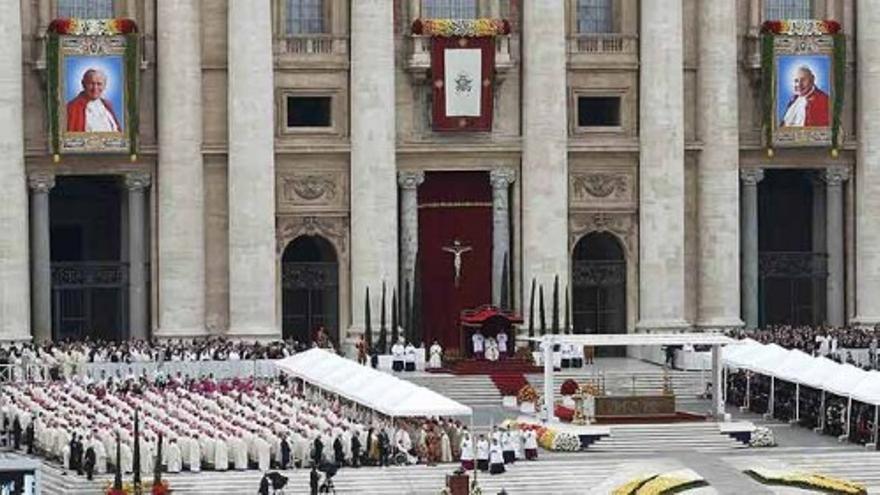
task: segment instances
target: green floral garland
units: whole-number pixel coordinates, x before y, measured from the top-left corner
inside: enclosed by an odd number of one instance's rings
[[[772,141],[773,95],[774,75],[773,64],[773,58],[774,40],[772,34],[762,34],[761,39],[761,53],[762,75],[761,83],[762,97],[762,104],[764,116],[764,122],[763,129],[768,155],[772,156]]]
[[[139,95],[138,90],[139,84],[139,64],[138,35],[135,33],[125,35],[127,40],[125,54],[125,63],[127,75],[127,120],[129,128],[129,149],[132,161],[136,160],[138,146],[139,126]]]
[[[834,97],[832,127],[832,152],[836,155],[836,151],[842,146],[840,133],[842,109],[844,104],[845,80],[845,69],[846,49],[845,36],[842,34],[833,34],[833,41],[834,65],[833,69],[834,81]]]
[[[53,32],[49,32],[47,42],[47,52],[46,56],[47,66],[47,89],[48,119],[50,142],[51,153],[56,156],[60,147],[60,133],[58,127],[59,112],[58,95],[59,48],[59,35]]]

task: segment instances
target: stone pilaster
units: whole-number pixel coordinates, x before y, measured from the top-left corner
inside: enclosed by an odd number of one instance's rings
[[[228,171],[229,211],[229,274],[230,334],[267,337],[280,335],[276,311],[275,194],[274,129],[274,97],[271,0],[233,0],[228,3],[228,44],[229,48],[228,123],[229,156]]]
[[[706,144],[700,153],[698,169],[698,212],[699,266],[697,272],[698,307],[697,326],[710,328],[743,326],[740,318],[739,249],[739,173],[737,51],[736,23],[729,20],[736,18],[736,3],[729,0],[704,0],[699,3],[699,53],[697,122],[700,139]]]
[[[640,44],[640,174],[639,302],[640,306],[638,327],[645,330],[686,328],[689,323],[685,320],[684,205],[684,112],[682,4],[681,0],[642,2]]]
[[[403,291],[408,287],[411,292],[414,286],[414,276],[419,237],[418,222],[418,187],[424,180],[424,173],[420,171],[402,171],[397,174],[400,188],[400,264],[401,278],[399,292],[403,298]]]
[[[0,280],[0,340],[25,340],[31,337],[31,317],[28,231],[28,197],[24,163],[23,97],[21,6],[20,0],[0,0],[0,93],[0,195],[4,204],[0,209]]]
[[[522,191],[522,279],[527,288],[533,278],[548,291],[552,291],[554,276],[560,276],[560,286],[565,288],[569,276],[568,223],[567,105],[566,70],[565,9],[563,0],[522,1],[523,55],[523,124],[521,185]]]
[[[157,3],[158,62],[157,79],[158,153],[158,268],[158,319],[155,336],[175,337],[205,334],[205,253],[204,226],[204,185],[202,152],[202,84],[200,2],[196,0],[168,0]]]
[[[29,175],[28,184],[31,191],[30,203],[31,239],[31,291],[32,327],[33,339],[37,342],[52,340],[52,317],[51,294],[52,290],[51,269],[50,210],[49,193],[55,185],[55,176],[49,173],[37,173]]]
[[[141,172],[126,174],[125,183],[128,194],[128,251],[129,273],[129,322],[128,335],[130,339],[146,340],[149,336],[148,321],[147,267],[146,216],[145,210],[146,206],[145,193],[151,183],[151,177],[149,173]]]
[[[389,283],[398,279],[397,183],[396,179],[395,74],[394,29],[393,3],[386,0],[360,0],[351,4],[351,163],[350,167],[352,262],[351,292],[354,326],[361,327],[364,322],[364,298],[366,287],[372,287],[372,317],[378,321],[380,288],[383,280]]]
[[[742,318],[747,328],[757,328],[759,321],[759,312],[758,272],[759,264],[758,239],[758,191],[757,186],[764,176],[763,169],[742,169],[740,173],[742,184],[741,207],[741,240],[742,244],[741,259],[741,292]]]
[[[502,282],[504,271],[504,264],[506,259],[508,264],[508,292],[510,288],[510,282],[514,279],[510,270],[510,221],[509,190],[516,177],[515,170],[508,168],[500,168],[490,171],[490,181],[492,186],[493,196],[492,206],[493,216],[492,247],[492,304],[499,307],[502,299]]]
[[[845,167],[832,167],[825,170],[823,175],[826,185],[826,243],[828,274],[826,285],[826,315],[827,323],[834,326],[842,326],[846,323],[845,308],[845,286],[844,241],[845,236],[844,219],[844,203],[843,184],[849,177],[849,169]]]
[[[880,92],[880,30],[876,29],[880,21],[880,5],[874,0],[856,0],[856,30],[856,80],[858,109],[855,113],[858,142],[855,172],[855,291],[855,322],[865,325],[874,325],[880,323],[880,250],[880,178],[880,120],[875,116],[880,115],[880,101],[877,97]]]

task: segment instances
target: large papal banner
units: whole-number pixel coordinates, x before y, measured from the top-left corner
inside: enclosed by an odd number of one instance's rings
[[[47,42],[47,79],[50,145],[51,151],[57,161],[62,154],[81,153],[112,153],[129,154],[134,160],[137,152],[138,118],[138,79],[139,65],[137,27],[133,21],[126,19],[57,19],[50,24]]]
[[[762,28],[762,86],[764,106],[764,142],[771,157],[773,148],[802,147],[829,147],[835,156],[840,146],[840,117],[844,99],[844,85],[845,41],[837,22],[816,20],[767,21]]]

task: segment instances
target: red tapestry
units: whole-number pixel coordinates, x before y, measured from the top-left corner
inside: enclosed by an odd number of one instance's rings
[[[461,310],[476,307],[491,302],[491,259],[492,225],[491,188],[487,172],[428,172],[424,182],[419,188],[419,242],[422,288],[422,322],[425,342],[429,343],[436,338],[447,351],[460,348],[458,321]],[[461,250],[470,249],[460,254],[461,264],[457,288],[455,284],[454,254],[443,248],[454,248],[454,240],[459,240]]]
[[[495,56],[495,46],[493,37],[432,37],[432,62],[431,69],[433,81],[433,101],[432,105],[433,121],[433,130],[438,131],[491,131],[492,127],[493,101],[493,91],[492,76],[494,72]],[[459,49],[481,49],[481,69],[480,116],[446,116],[446,95],[445,86],[456,82],[445,80],[445,51]]]

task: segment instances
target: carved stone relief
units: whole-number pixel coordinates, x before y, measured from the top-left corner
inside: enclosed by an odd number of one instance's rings
[[[629,204],[634,201],[633,177],[627,173],[605,172],[579,172],[570,174],[570,201],[573,207],[612,203],[618,204],[623,203]]]
[[[340,263],[348,257],[348,218],[331,216],[282,216],[277,218],[276,237],[278,254],[282,253],[288,244],[297,237],[304,235],[320,236],[326,239],[333,245],[337,252],[337,256]]]
[[[305,208],[333,209],[337,208],[344,209],[346,205],[346,195],[345,174],[341,172],[307,172],[280,175],[278,181],[278,210],[284,212],[300,211]]]
[[[608,232],[615,235],[622,243],[629,259],[634,259],[635,254],[636,225],[635,214],[627,212],[582,212],[580,213],[572,213],[569,218],[569,251],[573,250],[575,245],[583,236],[593,232]]]

